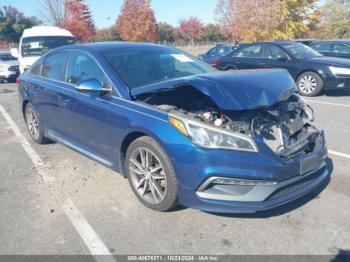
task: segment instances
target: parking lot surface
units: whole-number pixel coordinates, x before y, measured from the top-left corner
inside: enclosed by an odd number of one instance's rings
[[[350,250],[350,89],[334,92],[318,97],[306,99],[315,110],[316,122],[317,126],[325,130],[330,152],[329,167],[332,171],[331,181],[325,187],[283,207],[252,215],[230,215],[212,214],[181,207],[171,212],[161,213],[150,210],[143,206],[133,194],[126,179],[112,171],[59,144],[36,145],[29,139],[19,107],[16,84],[0,84],[0,233],[0,254],[114,254],[118,255],[135,254],[303,254],[336,255],[342,250]]]

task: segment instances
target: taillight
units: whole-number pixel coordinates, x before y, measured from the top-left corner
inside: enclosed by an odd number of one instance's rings
[[[218,65],[216,66],[220,65],[220,61],[221,62],[219,58],[218,57],[215,61],[215,65]]]
[[[16,84],[18,84],[19,85],[21,81],[21,80],[18,76],[16,79]]]

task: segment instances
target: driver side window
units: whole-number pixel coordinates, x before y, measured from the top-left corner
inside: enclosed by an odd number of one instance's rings
[[[264,48],[263,54],[263,58],[272,59],[276,59],[287,58],[287,56],[285,52],[280,48],[278,46],[272,45],[266,45]]]
[[[83,80],[94,79],[98,80],[103,87],[107,87],[108,83],[107,79],[104,73],[96,62],[88,55],[84,53],[76,52],[72,52],[69,61],[67,68],[66,77],[66,82],[76,85],[79,82]]]

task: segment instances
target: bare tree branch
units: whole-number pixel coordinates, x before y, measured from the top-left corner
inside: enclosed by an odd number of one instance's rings
[[[63,27],[64,24],[65,14],[64,0],[40,0],[41,2],[41,8],[40,13],[45,23],[56,26],[61,27]]]

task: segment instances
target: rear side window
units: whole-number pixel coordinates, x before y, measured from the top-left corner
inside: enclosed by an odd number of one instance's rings
[[[350,53],[350,51],[349,47],[346,46],[342,44],[334,44],[333,49],[334,52],[343,53]]]
[[[51,79],[57,80],[61,80],[62,78],[62,74],[67,56],[67,52],[60,52],[47,57],[42,65],[41,74],[42,76],[47,77]]]
[[[315,44],[311,47],[314,49],[319,52],[327,52],[331,51],[331,48],[332,44],[330,43],[319,43]]]
[[[241,49],[233,55],[236,57],[242,57],[253,58],[257,58],[261,57],[261,53],[262,47],[261,45],[252,45],[254,46],[249,46]]]
[[[84,53],[77,52],[73,52],[69,60],[66,76],[66,81],[72,84],[76,84],[80,81],[90,79],[96,79],[102,84],[100,85],[105,85],[107,81],[105,75],[99,66],[95,61],[95,60],[88,55]]]

